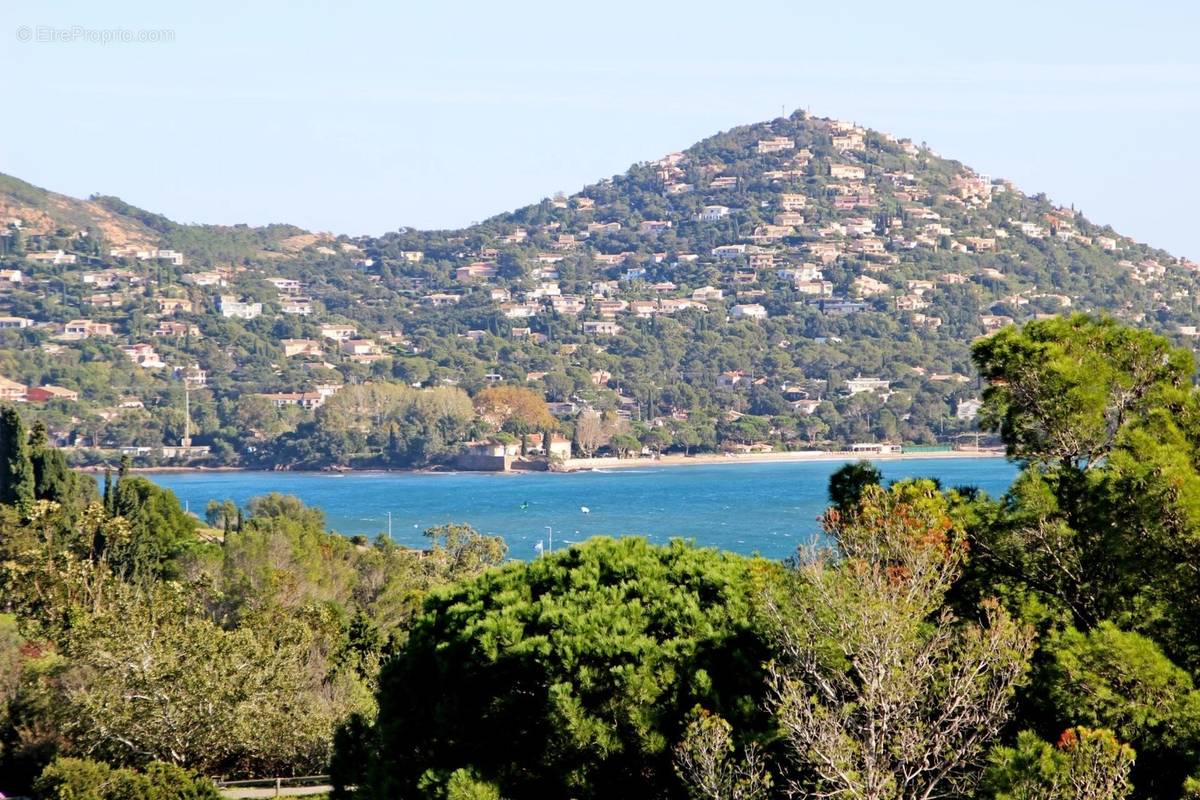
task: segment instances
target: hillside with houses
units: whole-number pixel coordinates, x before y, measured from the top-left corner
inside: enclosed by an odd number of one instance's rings
[[[789,117],[733,129],[581,189],[454,231],[401,230],[375,238],[313,233],[284,225],[262,227],[181,225],[108,196],[76,201],[0,175],[0,400],[21,403],[78,462],[106,462],[123,452],[145,462],[290,468],[427,466],[474,454],[524,455],[530,448],[567,455],[829,449],[866,444],[944,447],[978,442],[979,384],[968,353],[973,339],[1015,322],[1070,312],[1102,312],[1191,344],[1200,333],[1196,296],[1199,265],[1138,242],[999,178],[983,175],[912,140],[798,112]],[[544,401],[550,418],[520,422],[483,412],[471,401],[493,387],[520,386]]]

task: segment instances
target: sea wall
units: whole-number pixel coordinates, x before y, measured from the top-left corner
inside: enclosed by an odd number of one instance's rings
[[[505,472],[510,469],[514,456],[496,456],[473,454],[462,454],[457,457],[455,461],[456,468],[468,471],[488,471]]]

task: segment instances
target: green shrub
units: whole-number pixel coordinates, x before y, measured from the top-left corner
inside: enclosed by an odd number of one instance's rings
[[[34,790],[36,800],[219,800],[220,796],[212,782],[173,765],[154,761],[142,772],[124,768],[115,768],[101,762],[72,758],[58,758],[45,768],[35,783]]]
[[[762,707],[767,643],[756,619],[753,600],[759,577],[769,579],[776,569],[761,562],[677,542],[659,548],[636,538],[596,539],[554,556],[493,571],[430,598],[408,641],[381,676],[379,723],[373,737],[371,773],[358,781],[365,797],[467,796],[544,797],[684,797],[671,764],[672,750],[683,735],[689,711],[698,704],[730,720],[740,734],[754,736],[769,727]]]

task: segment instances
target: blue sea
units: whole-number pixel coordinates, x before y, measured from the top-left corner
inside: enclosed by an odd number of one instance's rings
[[[537,555],[537,543],[557,549],[596,535],[641,535],[656,543],[683,536],[706,546],[774,558],[786,558],[821,532],[818,520],[827,503],[828,478],[842,464],[835,462],[772,462],[631,468],[563,474],[399,473],[366,472],[349,474],[257,472],[151,473],[149,478],[173,491],[190,510],[202,515],[209,500],[231,499],[244,506],[250,498],[272,492],[288,493],[325,512],[328,527],[343,534],[387,535],[390,511],[392,538],[400,544],[422,548],[424,529],[451,522],[468,523],[482,532],[505,537],[512,558],[527,559]],[[1002,494],[1016,475],[1016,467],[1001,458],[944,458],[885,461],[878,463],[887,480],[915,477],[937,477],[944,486],[975,486],[994,496]]]

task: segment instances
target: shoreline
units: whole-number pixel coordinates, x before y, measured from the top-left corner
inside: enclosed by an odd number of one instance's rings
[[[877,453],[846,451],[815,451],[775,452],[748,454],[705,454],[686,456],[675,454],[651,458],[644,457],[620,459],[613,457],[585,459],[573,459],[565,462],[558,472],[571,472],[648,467],[703,466],[755,463],[821,462],[888,461],[914,460],[1005,458],[1003,450],[991,450],[969,450],[902,453]]]
[[[325,475],[388,474],[430,475],[443,474],[473,474],[509,476],[527,474],[565,474],[603,470],[648,468],[652,469],[688,466],[707,466],[764,463],[852,462],[862,460],[874,462],[920,460],[1004,458],[1003,449],[983,449],[900,453],[880,453],[845,451],[803,451],[742,454],[722,454],[706,453],[686,456],[675,454],[653,457],[620,458],[612,457],[570,459],[549,470],[511,470],[506,472],[477,470],[439,469],[358,469],[288,470],[255,469],[232,466],[179,466],[131,467],[129,472],[140,474],[169,473],[253,473]],[[76,467],[79,472],[101,474],[105,468],[96,466]]]

